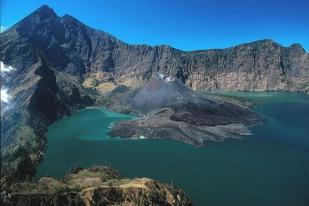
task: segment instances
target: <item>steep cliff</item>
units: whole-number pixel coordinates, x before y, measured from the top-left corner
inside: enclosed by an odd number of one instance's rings
[[[289,47],[284,47],[271,40],[262,40],[225,49],[217,49],[186,52],[167,46],[129,45],[104,32],[90,28],[69,15],[58,17],[48,6],[43,6],[35,12],[1,34],[1,61],[22,70],[29,68],[37,58],[37,50],[41,53],[53,69],[79,77],[80,82],[95,80],[97,85],[106,82],[112,82],[118,85],[124,85],[132,87],[140,86],[152,78],[154,74],[161,73],[176,77],[195,90],[219,89],[224,90],[275,90],[308,91],[309,63],[309,56],[299,44],[294,44]]]

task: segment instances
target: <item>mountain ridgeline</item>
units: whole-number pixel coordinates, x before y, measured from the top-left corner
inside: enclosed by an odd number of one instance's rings
[[[178,78],[185,84],[195,90],[207,90],[211,89],[226,90],[265,90],[308,91],[309,63],[309,56],[299,44],[294,44],[289,47],[284,47],[270,40],[262,40],[225,49],[215,49],[186,52],[167,46],[129,45],[102,31],[90,28],[69,15],[58,17],[48,6],[44,6],[1,34],[1,51],[0,58],[4,63],[15,66],[18,70],[27,71],[41,58],[45,59],[52,70],[72,75],[82,82],[91,77],[100,83],[110,81],[118,85],[125,85],[131,87],[137,87],[151,79],[154,74],[161,73]]]
[[[167,46],[130,45],[102,31],[91,28],[69,15],[58,17],[55,12],[47,6],[43,6],[10,28],[1,33],[0,54],[0,61],[15,68],[9,75],[11,80],[1,79],[1,84],[5,84],[11,97],[10,102],[10,108],[1,118],[1,148],[2,158],[1,172],[8,173],[17,178],[25,179],[34,175],[34,168],[44,153],[46,142],[44,135],[49,124],[77,109],[92,105],[98,105],[101,101],[102,94],[118,89],[136,88],[146,84],[156,75],[160,73],[177,79],[194,90],[202,91],[209,90],[231,90],[254,91],[280,90],[309,92],[309,56],[299,44],[294,44],[289,47],[284,47],[270,40],[262,40],[225,49],[217,49],[186,52]]]

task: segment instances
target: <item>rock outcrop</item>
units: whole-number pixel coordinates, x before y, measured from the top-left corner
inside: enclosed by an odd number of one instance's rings
[[[124,205],[128,206],[139,205],[151,205],[174,206],[190,206],[192,203],[183,191],[172,185],[164,184],[154,180],[146,178],[139,178],[131,179],[120,176],[119,172],[109,167],[102,166],[85,169],[78,168],[72,171],[61,180],[59,180],[49,177],[44,177],[35,182],[20,182],[9,186],[5,188],[1,184],[1,194],[4,201],[1,205],[27,206],[40,205],[48,206],[57,205],[77,205],[81,206],[100,205]]]

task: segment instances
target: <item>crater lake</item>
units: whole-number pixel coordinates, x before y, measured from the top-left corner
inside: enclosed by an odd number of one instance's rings
[[[198,148],[171,140],[152,140],[148,139],[130,140],[109,137],[108,133],[113,123],[134,118],[134,116],[116,113],[103,108],[87,108],[76,112],[70,116],[62,119],[49,126],[47,133],[48,146],[43,160],[37,168],[37,178],[47,175],[59,178],[65,175],[71,168],[105,164],[110,165],[119,170],[126,176],[133,177],[150,177],[168,183],[172,183],[184,189],[195,205],[202,206],[206,205],[217,206],[235,205],[242,206],[277,206],[309,206],[309,96],[304,94],[280,92],[226,92],[218,94],[251,101],[255,104],[254,110],[265,118],[265,123],[251,128],[253,135],[244,137],[243,140],[227,140],[218,143],[210,142],[204,147]]]

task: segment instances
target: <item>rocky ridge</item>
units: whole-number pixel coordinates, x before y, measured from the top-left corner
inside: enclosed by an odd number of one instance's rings
[[[61,180],[58,180],[51,177],[45,177],[41,178],[36,182],[21,182],[13,184],[5,188],[1,184],[1,200],[5,200],[2,205],[28,206],[39,205],[83,205],[87,206],[92,205],[121,205],[125,206],[142,205],[187,206],[193,205],[182,190],[178,189],[174,186],[166,184],[147,178],[139,178],[131,179],[122,177],[118,171],[106,166],[99,166],[85,169],[81,168],[74,169]]]

